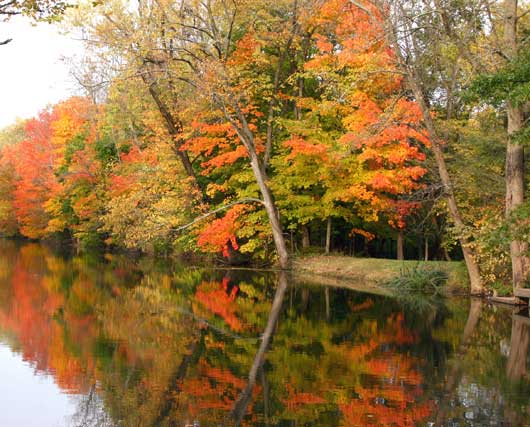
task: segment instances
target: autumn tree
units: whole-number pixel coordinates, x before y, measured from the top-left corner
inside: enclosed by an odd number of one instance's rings
[[[94,25],[94,35],[102,47],[111,45],[121,47],[120,55],[127,59],[126,53],[140,50],[141,55],[134,55],[127,63],[129,75],[140,77],[145,84],[174,142],[174,147],[188,175],[200,185],[184,145],[183,134],[185,122],[179,107],[186,111],[187,97],[199,94],[194,88],[200,87],[221,111],[234,128],[249,157],[252,168],[261,193],[282,267],[287,267],[288,256],[277,212],[258,153],[255,137],[249,125],[249,119],[246,115],[249,106],[235,102],[236,93],[231,85],[217,85],[223,81],[221,75],[213,79],[214,69],[226,71],[229,66],[235,67],[238,62],[230,59],[234,49],[238,51],[235,37],[237,28],[244,33],[247,22],[236,5],[211,4],[207,8],[202,5],[190,5],[186,8],[177,10],[168,3],[146,3],[130,14],[124,6],[114,6],[114,10],[100,10],[104,20],[98,20]],[[129,24],[131,20],[140,23],[135,32]]]
[[[395,54],[394,61],[396,69],[404,75],[407,87],[418,104],[429,138],[437,169],[447,202],[447,206],[453,222],[456,228],[469,275],[472,293],[483,293],[483,288],[480,273],[476,258],[473,252],[469,235],[456,199],[453,181],[448,171],[445,157],[443,136],[436,127],[432,114],[431,105],[434,92],[429,92],[430,88],[427,71],[431,67],[425,67],[425,63],[431,58],[430,53],[442,48],[438,37],[434,32],[440,23],[435,24],[441,15],[436,14],[431,4],[396,2],[375,1],[366,3],[356,3],[356,7],[364,12],[367,20],[379,21],[380,33],[386,35],[386,41]],[[452,103],[453,99],[450,91],[445,99]],[[469,35],[473,37],[477,33],[470,30]],[[459,21],[464,27],[466,21]]]
[[[276,203],[271,188],[266,168],[270,159],[273,141],[272,116],[279,85],[281,68],[285,59],[285,53],[290,47],[298,24],[297,20],[300,13],[298,2],[270,5],[270,10],[275,10],[278,16],[284,16],[283,26],[288,25],[289,30],[277,33],[277,39],[273,40],[270,36],[270,29],[265,26],[247,26],[240,20],[252,17],[258,11],[252,8],[246,11],[247,16],[238,16],[236,8],[222,32],[211,29],[214,44],[223,48],[218,55],[213,55],[200,63],[201,79],[199,86],[211,100],[213,106],[220,111],[237,136],[239,142],[245,150],[271,227],[272,235],[281,268],[287,268],[289,264],[289,257]],[[265,60],[267,47],[277,53],[277,63],[272,74],[262,76],[272,84],[272,93],[264,91],[263,81],[253,71],[262,67],[261,61]],[[239,40],[233,39],[232,29],[238,24],[245,33]],[[260,118],[265,119],[265,136],[260,131]],[[269,21],[270,26],[279,25],[274,21]],[[214,22],[213,16],[209,15],[209,21]],[[269,98],[269,103],[262,104]]]
[[[52,129],[51,124],[55,118],[53,112],[45,111],[40,114],[38,118],[29,120],[26,124],[25,139],[11,146],[4,147],[3,154],[5,160],[11,164],[15,172],[15,179],[13,193],[13,205],[20,231],[24,235],[31,238],[41,238],[45,236],[47,224],[50,218],[45,209],[45,204],[49,196],[59,185],[54,174],[54,167],[56,160],[56,155],[51,142]]]
[[[14,194],[16,178],[15,166],[11,160],[12,158],[9,147],[18,143],[25,139],[25,123],[22,120],[6,128],[0,132],[0,231],[3,235],[12,236],[18,234],[18,226],[13,203],[15,200]]]
[[[54,111],[56,118],[52,124],[51,142],[56,160],[54,166],[54,173],[59,184],[49,196],[45,208],[51,218],[48,224],[47,233],[52,234],[69,230],[77,241],[87,243],[98,231],[99,216],[101,216],[101,191],[98,187],[104,182],[101,171],[102,167],[97,151],[102,142],[97,140],[97,123],[96,110],[90,99],[79,97],[73,97],[55,106]]]
[[[421,114],[416,104],[404,98],[401,78],[393,66],[393,56],[383,41],[377,41],[378,26],[360,19],[365,12],[340,2],[327,2],[308,23],[309,31],[316,54],[306,59],[302,69],[297,72],[297,79],[304,82],[305,93],[300,93],[299,88],[293,97],[296,107],[294,116],[281,121],[285,131],[291,135],[283,141],[281,155],[272,160],[275,167],[275,192],[282,196],[278,202],[288,218],[296,224],[305,224],[315,219],[328,221],[326,248],[329,252],[331,216],[342,218],[356,226],[365,222],[376,222],[382,217],[398,229],[403,228],[405,215],[415,205],[399,199],[400,195],[407,194],[420,187],[419,179],[427,172],[420,164],[425,158],[423,151],[429,142],[422,127]]]

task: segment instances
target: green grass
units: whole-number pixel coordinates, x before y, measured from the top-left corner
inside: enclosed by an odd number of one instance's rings
[[[437,270],[447,275],[447,288],[449,293],[462,293],[468,291],[468,282],[467,273],[463,262],[455,261],[450,262],[444,261],[433,261],[421,262],[412,260],[408,261],[402,261],[386,259],[364,258],[357,258],[335,255],[326,256],[322,255],[309,255],[296,258],[293,263],[294,272],[308,280],[314,279],[319,280],[317,276],[336,279],[341,281],[365,285],[376,285],[380,286],[401,275],[403,271],[416,269],[420,267],[430,270]]]

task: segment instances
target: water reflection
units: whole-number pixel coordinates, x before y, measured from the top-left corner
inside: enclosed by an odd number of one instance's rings
[[[278,322],[288,284],[287,272],[283,271],[278,274],[278,287],[274,296],[270,313],[269,312],[267,323],[261,341],[260,345],[250,369],[248,382],[244,390],[239,397],[234,406],[231,414],[235,422],[236,426],[240,426],[245,415],[256,384],[256,379],[258,372],[260,372],[263,386],[263,394],[268,403],[268,392],[266,384],[266,374],[263,369],[263,365],[265,360],[265,355],[270,345],[274,331]],[[264,408],[267,420],[268,418],[268,408]],[[328,304],[325,305],[328,309]]]
[[[135,261],[119,256],[68,258],[35,243],[18,246],[11,242],[0,242],[0,338],[17,358],[4,364],[28,363],[32,366],[34,383],[13,385],[30,389],[38,387],[39,375],[54,379],[57,394],[68,397],[69,404],[55,414],[69,426],[286,426],[402,426],[425,425],[469,426],[496,425],[527,426],[530,385],[527,368],[530,323],[524,313],[512,313],[509,308],[489,306],[479,300],[451,300],[426,306],[407,304],[385,297],[316,286],[293,285],[287,276],[187,268],[146,259]],[[11,414],[25,404],[9,405],[0,400],[0,413]],[[58,397],[49,391],[48,399]]]

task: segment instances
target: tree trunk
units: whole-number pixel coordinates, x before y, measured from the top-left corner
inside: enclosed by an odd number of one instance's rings
[[[450,262],[451,260],[452,262],[452,258],[451,258],[448,250],[444,245],[443,249],[443,253],[444,257],[445,260]]]
[[[509,136],[507,144],[506,163],[506,217],[509,219],[513,211],[524,202],[524,149],[523,145],[513,141],[511,135],[521,129],[522,125],[522,113],[520,109],[508,105],[508,132]],[[510,252],[512,267],[513,289],[524,287],[528,276],[528,259],[527,255],[528,247],[528,242],[513,239],[510,243]]]
[[[302,228],[302,248],[305,249],[310,247],[310,235],[309,228],[307,224],[303,224],[301,228]]]
[[[424,261],[428,261],[429,259],[429,241],[427,237],[425,237],[424,252]]]
[[[514,140],[514,135],[523,128],[524,121],[522,108],[508,101],[507,108],[507,115],[508,119],[507,130],[508,135],[505,170],[506,190],[505,212],[508,219],[516,208],[524,203],[524,175],[525,171],[524,160],[524,145]],[[510,253],[512,268],[513,289],[524,287],[528,276],[529,262],[527,255],[528,243],[514,239],[510,244]],[[504,43],[505,55],[512,60],[517,54],[517,0],[506,0],[504,4]]]
[[[332,221],[331,217],[328,217],[327,220],[326,236],[326,240],[325,253],[328,254],[330,253],[331,245],[331,235],[332,225]]]
[[[363,255],[368,257],[370,256],[369,245],[369,241],[367,237],[363,236]]]
[[[404,260],[404,232],[401,228],[398,233],[397,242],[397,260]]]
[[[273,95],[269,102],[266,136],[266,147],[263,159],[263,166],[265,171],[267,171],[272,152],[273,135],[274,127],[274,110],[277,104],[277,100],[278,90],[280,82],[280,78],[282,67],[290,51],[290,49],[294,36],[294,30],[296,26],[296,13],[293,13],[293,31],[287,42],[284,51],[279,55],[278,62],[274,75],[273,86]],[[296,1],[295,3],[295,10],[296,8]]]

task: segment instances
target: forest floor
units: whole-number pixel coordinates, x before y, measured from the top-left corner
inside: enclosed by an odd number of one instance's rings
[[[389,289],[385,288],[384,283],[394,277],[399,276],[401,272],[420,267],[430,268],[445,271],[448,275],[447,290],[452,294],[459,294],[466,293],[468,289],[468,279],[464,263],[459,261],[422,261],[412,260],[402,261],[387,259],[365,258],[356,258],[338,255],[308,255],[296,258],[293,262],[294,273],[297,280],[335,286],[342,286],[359,290],[364,290],[384,294],[391,293]]]

